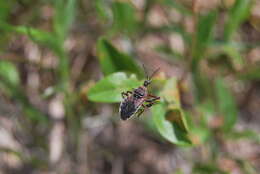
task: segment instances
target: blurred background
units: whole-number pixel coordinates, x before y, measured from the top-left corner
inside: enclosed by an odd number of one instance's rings
[[[55,173],[66,174],[246,174],[260,174],[260,15],[260,0],[36,0],[0,0],[0,174],[51,174]],[[161,70],[155,75],[148,91],[161,97],[161,101],[146,111],[139,118],[135,117],[121,122],[118,110],[122,92],[141,86],[145,78],[143,64],[150,75],[158,66]]]

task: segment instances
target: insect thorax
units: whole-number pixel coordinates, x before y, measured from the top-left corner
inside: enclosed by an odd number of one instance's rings
[[[143,98],[145,96],[146,96],[147,91],[146,88],[142,87],[140,87],[136,89],[135,88],[133,96],[138,99]]]

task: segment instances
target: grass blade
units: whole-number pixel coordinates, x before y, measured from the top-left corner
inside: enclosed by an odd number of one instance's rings
[[[252,4],[252,0],[236,0],[234,5],[231,9],[229,13],[229,17],[226,23],[224,30],[224,39],[226,42],[230,40],[233,35],[238,28],[241,23],[244,22],[249,15],[250,13],[250,8]]]
[[[67,36],[70,28],[75,16],[75,11],[76,1],[74,0],[55,0],[55,7],[54,26],[54,30],[60,42],[63,43]]]
[[[195,36],[195,40],[193,45],[192,52],[193,66],[197,66],[198,63],[201,58],[205,55],[206,51],[209,46],[212,39],[214,26],[216,22],[217,13],[216,11],[212,11],[205,15],[201,15],[198,20],[197,27],[197,31]]]
[[[238,113],[234,98],[229,90],[226,86],[224,80],[220,78],[218,78],[215,83],[216,92],[216,96],[218,101],[218,108],[221,114],[223,114],[224,118],[224,122],[223,127],[224,130],[229,130],[233,127],[236,122]]]

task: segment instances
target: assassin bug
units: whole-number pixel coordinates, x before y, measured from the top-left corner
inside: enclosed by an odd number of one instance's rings
[[[132,90],[134,91],[129,91],[123,92],[121,93],[123,100],[120,105],[119,109],[119,113],[122,120],[126,120],[131,117],[131,116],[136,115],[139,117],[145,110],[146,109],[150,107],[154,104],[161,98],[148,93],[148,89],[147,88],[151,82],[151,78],[158,72],[159,68],[154,71],[150,77],[147,74],[145,67],[143,66],[145,73],[147,77],[142,86],[139,87],[135,89]]]

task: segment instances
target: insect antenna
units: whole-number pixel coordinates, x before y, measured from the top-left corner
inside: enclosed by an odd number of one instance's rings
[[[160,67],[156,69],[149,78],[150,81],[154,75],[160,70]]]
[[[144,63],[143,65],[142,63],[143,67],[145,73],[146,79],[149,79],[149,77],[146,69]]]
[[[150,81],[155,74],[160,70],[160,67],[155,70],[150,77],[149,74],[148,76],[147,70],[144,64],[143,63],[143,67],[146,77],[146,79]]]

